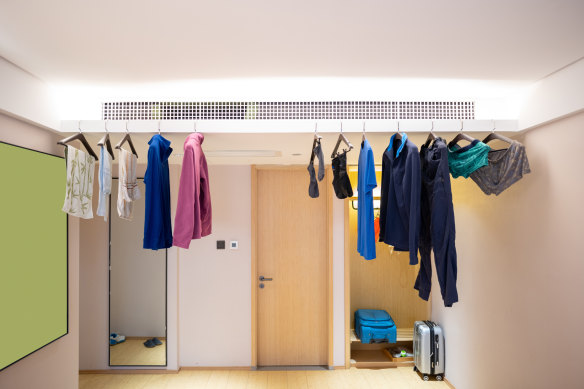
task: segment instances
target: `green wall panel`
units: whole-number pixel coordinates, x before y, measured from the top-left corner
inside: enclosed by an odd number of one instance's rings
[[[0,370],[68,333],[68,319],[67,216],[61,209],[64,202],[66,174],[64,159],[0,142],[0,333],[2,337],[0,344]]]

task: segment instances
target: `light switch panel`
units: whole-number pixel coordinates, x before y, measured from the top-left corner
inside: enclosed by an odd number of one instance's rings
[[[230,247],[233,251],[234,250],[238,249],[238,241],[230,241]]]

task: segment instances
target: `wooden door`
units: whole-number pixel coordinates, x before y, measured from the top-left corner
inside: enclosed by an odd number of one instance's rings
[[[257,275],[273,279],[269,281],[257,281],[257,357],[259,366],[280,365],[327,365],[327,248],[328,244],[327,221],[327,192],[327,178],[319,182],[320,196],[315,199],[308,197],[309,175],[305,168],[258,169],[257,179]]]

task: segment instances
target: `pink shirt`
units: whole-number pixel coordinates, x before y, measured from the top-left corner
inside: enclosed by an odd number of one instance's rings
[[[200,133],[193,133],[188,136],[184,144],[184,152],[175,221],[173,240],[173,245],[182,248],[188,249],[192,239],[199,239],[210,234],[212,229],[211,224],[212,215],[207,164],[201,145],[204,139],[204,135]]]

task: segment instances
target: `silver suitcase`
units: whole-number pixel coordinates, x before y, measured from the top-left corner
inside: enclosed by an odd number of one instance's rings
[[[414,326],[413,346],[414,348],[414,370],[418,371],[423,375],[423,379],[427,381],[431,375],[435,376],[438,381],[442,380],[444,372],[444,339],[442,329],[436,323],[429,321],[415,321]]]

